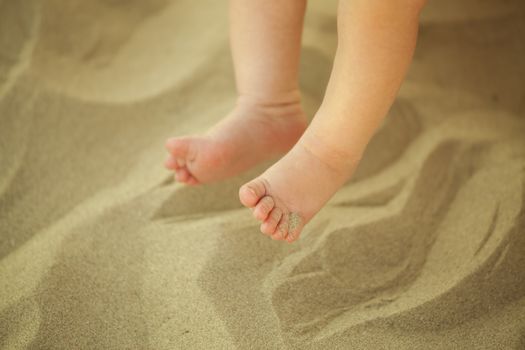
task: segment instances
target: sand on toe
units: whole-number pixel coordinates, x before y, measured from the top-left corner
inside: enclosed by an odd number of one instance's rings
[[[236,97],[227,36],[227,10],[224,2],[179,0],[133,1],[0,1],[0,349],[39,348],[238,349],[425,348],[523,349],[525,345],[525,91],[525,6],[522,1],[430,1],[422,16],[420,38],[412,67],[387,120],[371,142],[355,175],[305,229],[299,242],[290,245],[268,239],[258,232],[258,224],[237,200],[238,187],[262,171],[269,163],[228,181],[199,187],[182,187],[162,168],[164,138],[205,130],[227,113]],[[306,111],[312,116],[322,99],[336,44],[335,1],[309,2],[301,67],[301,84]]]

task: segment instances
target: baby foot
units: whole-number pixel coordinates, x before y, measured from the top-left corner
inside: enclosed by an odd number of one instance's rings
[[[312,139],[305,134],[291,150],[280,160],[258,177],[242,186],[239,191],[239,196],[243,205],[253,209],[253,215],[262,222],[260,228],[261,232],[277,240],[285,240],[291,243],[298,238],[303,228],[334,194],[350,177],[360,157],[356,155],[347,154],[330,149],[327,145],[318,140]]]
[[[189,136],[167,139],[166,146],[170,154],[164,165],[168,168],[176,172],[176,180],[192,185],[220,180],[236,175],[252,167],[260,162],[288,151],[298,140],[307,126],[307,120],[301,106],[298,92],[291,96],[270,102],[261,102],[246,98],[239,98],[238,103],[228,117],[219,123],[203,136]]]

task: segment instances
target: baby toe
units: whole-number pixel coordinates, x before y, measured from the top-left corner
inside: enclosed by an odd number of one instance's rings
[[[304,227],[304,222],[302,217],[297,213],[292,213],[289,215],[288,234],[288,235],[285,240],[291,243],[298,239],[303,227]]]
[[[273,235],[280,220],[282,215],[282,212],[280,208],[275,207],[270,213],[267,219],[262,223],[260,228],[262,233],[269,235]]]
[[[268,216],[268,215],[273,208],[275,204],[273,198],[270,196],[264,196],[257,204],[253,212],[253,215],[259,220],[264,221]]]
[[[290,243],[291,243],[295,241],[299,238],[300,232],[302,230],[296,230],[292,232],[290,232],[289,230],[288,235],[286,238],[286,241]]]

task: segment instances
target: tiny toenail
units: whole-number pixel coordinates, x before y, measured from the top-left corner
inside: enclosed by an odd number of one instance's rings
[[[176,162],[179,167],[183,167],[185,164],[185,160],[183,159],[178,158],[176,161]]]

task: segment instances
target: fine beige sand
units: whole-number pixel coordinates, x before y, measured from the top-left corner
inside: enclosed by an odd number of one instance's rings
[[[521,0],[431,0],[421,19],[420,39],[411,70],[383,127],[376,133],[355,176],[310,223],[297,243],[290,245],[272,241],[258,232],[258,224],[237,200],[238,187],[269,164],[225,182],[194,188],[177,185],[163,168],[165,137],[203,131],[231,109],[235,94],[227,34],[227,3],[222,1],[0,0],[0,349],[525,349],[525,3]],[[312,116],[323,96],[336,44],[335,1],[310,1],[306,22],[301,72],[305,108]]]

